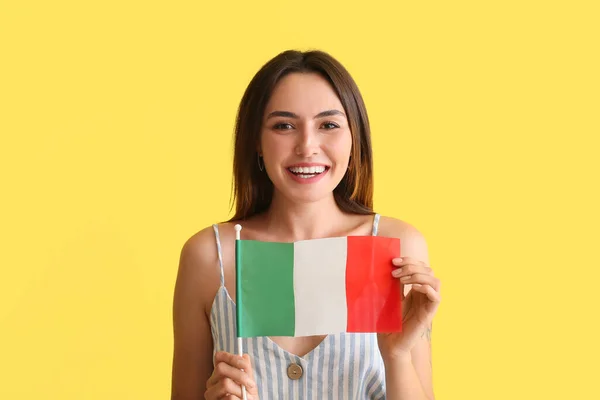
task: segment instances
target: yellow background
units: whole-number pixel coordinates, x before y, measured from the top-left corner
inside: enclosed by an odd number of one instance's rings
[[[0,399],[169,399],[172,349],[171,302],[179,252],[185,240],[201,228],[229,216],[232,132],[236,108],[248,81],[264,62],[282,50],[318,48],[329,52],[345,64],[362,89],[372,122],[376,175],[376,210],[413,223],[428,239],[432,265],[443,282],[443,301],[434,324],[434,380],[437,399],[598,399],[598,331],[599,170],[599,10],[594,1],[429,1],[425,2],[269,1],[206,2],[200,1],[0,1]]]

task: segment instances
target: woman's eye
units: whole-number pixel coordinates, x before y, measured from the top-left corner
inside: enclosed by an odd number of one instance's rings
[[[287,123],[279,123],[274,126],[274,129],[279,130],[286,130],[293,129],[293,127],[291,124]]]
[[[338,128],[340,127],[336,124],[331,122],[327,122],[322,125],[325,129],[333,129]]]

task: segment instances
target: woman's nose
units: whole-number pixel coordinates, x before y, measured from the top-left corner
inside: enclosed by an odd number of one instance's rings
[[[298,139],[295,150],[296,155],[306,158],[310,157],[319,153],[319,140],[316,132],[312,132],[310,129],[306,128],[298,134]]]

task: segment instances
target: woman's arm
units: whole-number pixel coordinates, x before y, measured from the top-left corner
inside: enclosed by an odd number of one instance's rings
[[[428,328],[408,356],[404,357],[397,357],[393,359],[384,359],[386,382],[386,400],[411,399],[435,400],[432,385],[432,375],[430,343],[430,336],[431,328]]]
[[[420,332],[416,341],[410,352],[392,352],[382,354],[386,372],[386,399],[391,400],[401,399],[406,400],[435,400],[433,387],[432,372],[431,331],[431,323]],[[415,260],[419,260],[429,265],[429,255],[426,241],[423,235],[413,226],[405,222],[391,218],[381,219],[381,227],[382,235],[401,238],[401,256]],[[405,295],[411,287],[409,283],[405,288]]]
[[[209,318],[206,312],[207,305],[211,304],[219,284],[219,269],[214,234],[211,228],[207,228],[195,235],[186,242],[181,251],[178,273],[174,291],[173,310],[174,347],[172,371],[172,377],[171,400],[195,400],[204,399],[204,394],[206,390],[206,383],[213,370],[213,349]]]

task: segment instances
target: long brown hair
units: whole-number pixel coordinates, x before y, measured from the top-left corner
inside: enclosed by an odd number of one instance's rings
[[[254,76],[243,95],[238,111],[235,130],[233,170],[233,197],[236,209],[235,214],[229,221],[242,220],[267,210],[271,203],[274,187],[267,174],[259,169],[257,149],[259,144],[263,118],[266,106],[277,83],[286,75],[292,73],[318,73],[331,84],[341,102],[348,120],[352,136],[352,148],[349,167],[341,182],[334,190],[334,198],[340,209],[346,212],[358,214],[373,214],[373,172],[370,127],[365,105],[357,85],[344,66],[330,55],[322,51],[309,51],[305,52],[289,50],[281,53],[266,63]]]

